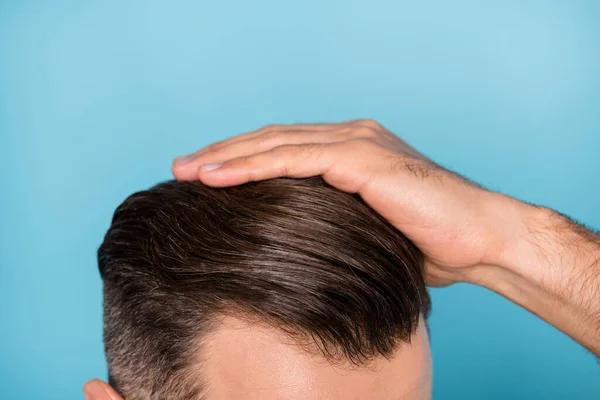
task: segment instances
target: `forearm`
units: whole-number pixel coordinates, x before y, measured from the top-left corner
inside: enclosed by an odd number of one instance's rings
[[[501,196],[502,221],[500,224],[504,234],[502,249],[491,258],[489,264],[475,268],[470,280],[494,291],[521,305],[567,334],[600,357],[600,236],[586,229],[560,214],[548,209],[534,206]]]

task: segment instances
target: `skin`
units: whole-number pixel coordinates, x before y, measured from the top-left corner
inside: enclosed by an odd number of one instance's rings
[[[272,125],[206,147],[193,154],[175,159],[172,172],[178,180],[200,180],[207,185],[222,187],[278,177],[306,177],[320,175],[331,185],[346,192],[357,193],[373,208],[416,244],[426,256],[426,278],[429,285],[444,286],[458,282],[468,282],[493,290],[527,309],[561,330],[595,354],[600,356],[600,236],[553,210],[529,204],[501,194],[489,191],[434,163],[372,119],[332,124],[298,125]],[[111,390],[103,383],[94,380],[83,388],[89,394],[92,387],[98,391],[95,399],[112,399],[103,393]],[[343,385],[352,383],[349,378]]]
[[[423,322],[410,342],[402,344],[390,359],[377,358],[367,366],[353,367],[348,361],[332,364],[314,349],[309,352],[297,346],[282,332],[269,326],[263,326],[228,317],[221,324],[215,334],[211,336],[202,351],[206,359],[201,373],[208,385],[206,399],[223,400],[243,399],[250,400],[357,400],[371,398],[386,400],[417,400],[430,399],[432,371],[428,335]]]

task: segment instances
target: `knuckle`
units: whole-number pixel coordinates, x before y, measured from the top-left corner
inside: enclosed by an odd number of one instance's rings
[[[258,131],[264,133],[283,130],[282,129],[283,127],[283,125],[279,124],[269,124],[259,129]]]
[[[372,130],[377,130],[381,128],[381,125],[376,121],[372,119],[360,119],[362,120],[358,120],[357,123]]]
[[[204,147],[205,148],[200,149],[200,151],[208,152],[214,149],[219,146],[220,142],[215,142],[217,143],[211,143],[211,144]]]
[[[288,172],[288,163],[291,157],[292,152],[294,151],[293,146],[289,145],[283,145],[275,148],[266,153],[265,152],[265,157],[262,161],[263,164],[267,162],[273,170],[277,171],[277,174],[281,176],[287,176]]]
[[[219,156],[225,152],[229,148],[235,144],[228,141],[221,141],[223,142],[214,143],[206,147],[196,154],[199,158],[201,156],[203,157],[209,154],[212,156]]]
[[[210,153],[214,152],[214,151],[218,150],[222,147],[222,143],[220,142],[216,143],[214,143],[207,146],[202,149],[199,153],[203,154]]]
[[[246,178],[248,182],[253,182],[259,180],[257,175],[254,171],[249,169],[249,170],[246,171]]]
[[[288,165],[285,163],[281,163],[279,167],[279,174],[282,176],[287,176],[291,173],[290,172]]]
[[[373,128],[361,125],[354,129],[353,134],[354,137],[372,138],[376,136],[378,134],[377,133]]]

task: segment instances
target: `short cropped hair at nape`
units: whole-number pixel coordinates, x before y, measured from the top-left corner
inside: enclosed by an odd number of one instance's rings
[[[378,356],[389,357],[402,342],[408,342],[418,326],[420,316],[428,313],[430,302],[424,283],[423,255],[405,236],[363,202],[359,196],[337,190],[318,177],[302,179],[280,178],[226,188],[211,188],[199,182],[166,182],[132,195],[118,207],[98,253],[98,263],[104,286],[104,340],[111,384],[128,399],[199,399],[203,392],[203,381],[197,375],[201,339],[210,332],[219,316],[231,313],[263,322],[286,333],[300,345],[310,342],[331,362],[345,360],[359,366]]]

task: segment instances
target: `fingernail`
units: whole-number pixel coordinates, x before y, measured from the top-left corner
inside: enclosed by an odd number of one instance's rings
[[[95,382],[90,382],[84,387],[84,391],[86,400],[100,400],[106,397],[107,393],[101,385]]]
[[[205,171],[210,171],[214,170],[218,168],[223,164],[221,163],[208,163],[202,165],[202,169]]]
[[[186,163],[190,161],[195,157],[193,156],[195,155],[192,154],[188,155],[180,156],[176,158],[176,162],[182,164],[182,163]]]

